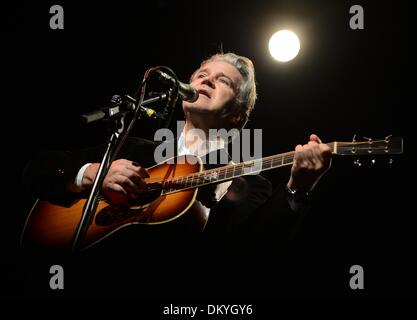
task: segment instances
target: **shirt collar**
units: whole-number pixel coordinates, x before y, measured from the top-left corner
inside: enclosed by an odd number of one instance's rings
[[[210,136],[208,140],[203,141],[197,148],[195,148],[193,153],[187,146],[186,142],[184,130],[183,130],[178,140],[178,144],[177,149],[179,156],[188,154],[197,156],[201,157],[211,152],[222,149],[226,146],[224,139],[219,135]]]

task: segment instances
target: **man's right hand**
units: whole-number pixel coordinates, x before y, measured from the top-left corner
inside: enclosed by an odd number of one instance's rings
[[[136,163],[125,159],[120,159],[113,162],[103,182],[103,190],[105,194],[110,194],[114,192],[126,196],[131,199],[137,199],[143,190],[146,183],[145,183],[144,179],[149,177],[147,170]],[[91,188],[99,168],[99,163],[93,163],[85,171],[82,182],[83,188]]]

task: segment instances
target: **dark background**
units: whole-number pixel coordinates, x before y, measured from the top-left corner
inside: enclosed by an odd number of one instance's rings
[[[292,150],[296,144],[306,142],[310,133],[316,133],[325,141],[351,141],[353,135],[382,138],[389,134],[403,137],[405,153],[389,165],[381,157],[374,166],[365,160],[363,167],[353,167],[352,158],[334,158],[331,171],[323,178],[317,191],[315,208],[302,222],[286,256],[285,267],[278,272],[264,262],[266,275],[258,279],[253,274],[251,280],[263,282],[259,287],[268,299],[295,298],[375,299],[384,298],[415,298],[415,211],[415,164],[411,161],[414,144],[412,136],[414,98],[413,55],[413,31],[411,10],[405,2],[337,1],[165,1],[154,1],[82,3],[67,2],[38,4],[1,5],[2,73],[3,173],[4,205],[2,211],[2,266],[3,296],[7,298],[36,298],[36,290],[26,288],[24,279],[38,276],[48,282],[49,275],[40,275],[19,259],[18,236],[34,198],[21,189],[20,178],[23,167],[35,153],[44,150],[82,147],[103,142],[108,135],[100,125],[82,126],[79,122],[79,115],[106,105],[113,94],[133,94],[147,68],[158,65],[170,66],[184,83],[202,60],[222,48],[251,58],[255,65],[259,98],[247,128],[263,128],[263,153],[269,155]],[[277,63],[270,57],[267,46],[270,35],[282,28],[292,29],[300,36],[301,50],[297,58],[286,64]],[[365,268],[365,291],[349,290],[349,268],[356,263]],[[349,7],[355,4],[363,5],[365,15],[365,30],[349,29]],[[50,30],[49,25],[49,7],[58,3],[64,7],[64,30]],[[151,138],[157,124],[143,120],[137,124],[133,134]],[[265,173],[274,185],[288,178],[289,168]],[[178,111],[176,117],[182,120],[182,112]]]

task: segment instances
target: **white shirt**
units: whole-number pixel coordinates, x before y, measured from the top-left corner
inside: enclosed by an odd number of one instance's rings
[[[194,148],[195,151],[193,153],[186,145],[186,141],[184,131],[183,131],[180,136],[178,140],[178,146],[177,148],[178,156],[187,155],[192,155],[201,157],[211,152],[224,148],[225,142],[220,136],[216,136],[215,139],[210,140],[202,142],[198,147]],[[220,201],[222,197],[226,194],[228,189],[232,182],[233,181],[228,181],[221,183],[217,184],[215,190],[214,190],[216,201]]]

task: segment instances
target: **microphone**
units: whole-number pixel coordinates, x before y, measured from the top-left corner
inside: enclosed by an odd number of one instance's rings
[[[178,94],[181,99],[185,101],[192,102],[196,101],[198,99],[199,95],[197,89],[190,85],[178,81]],[[159,70],[155,70],[158,74],[158,78],[162,81],[170,85],[174,85],[176,84],[176,80],[171,76],[166,73]]]

